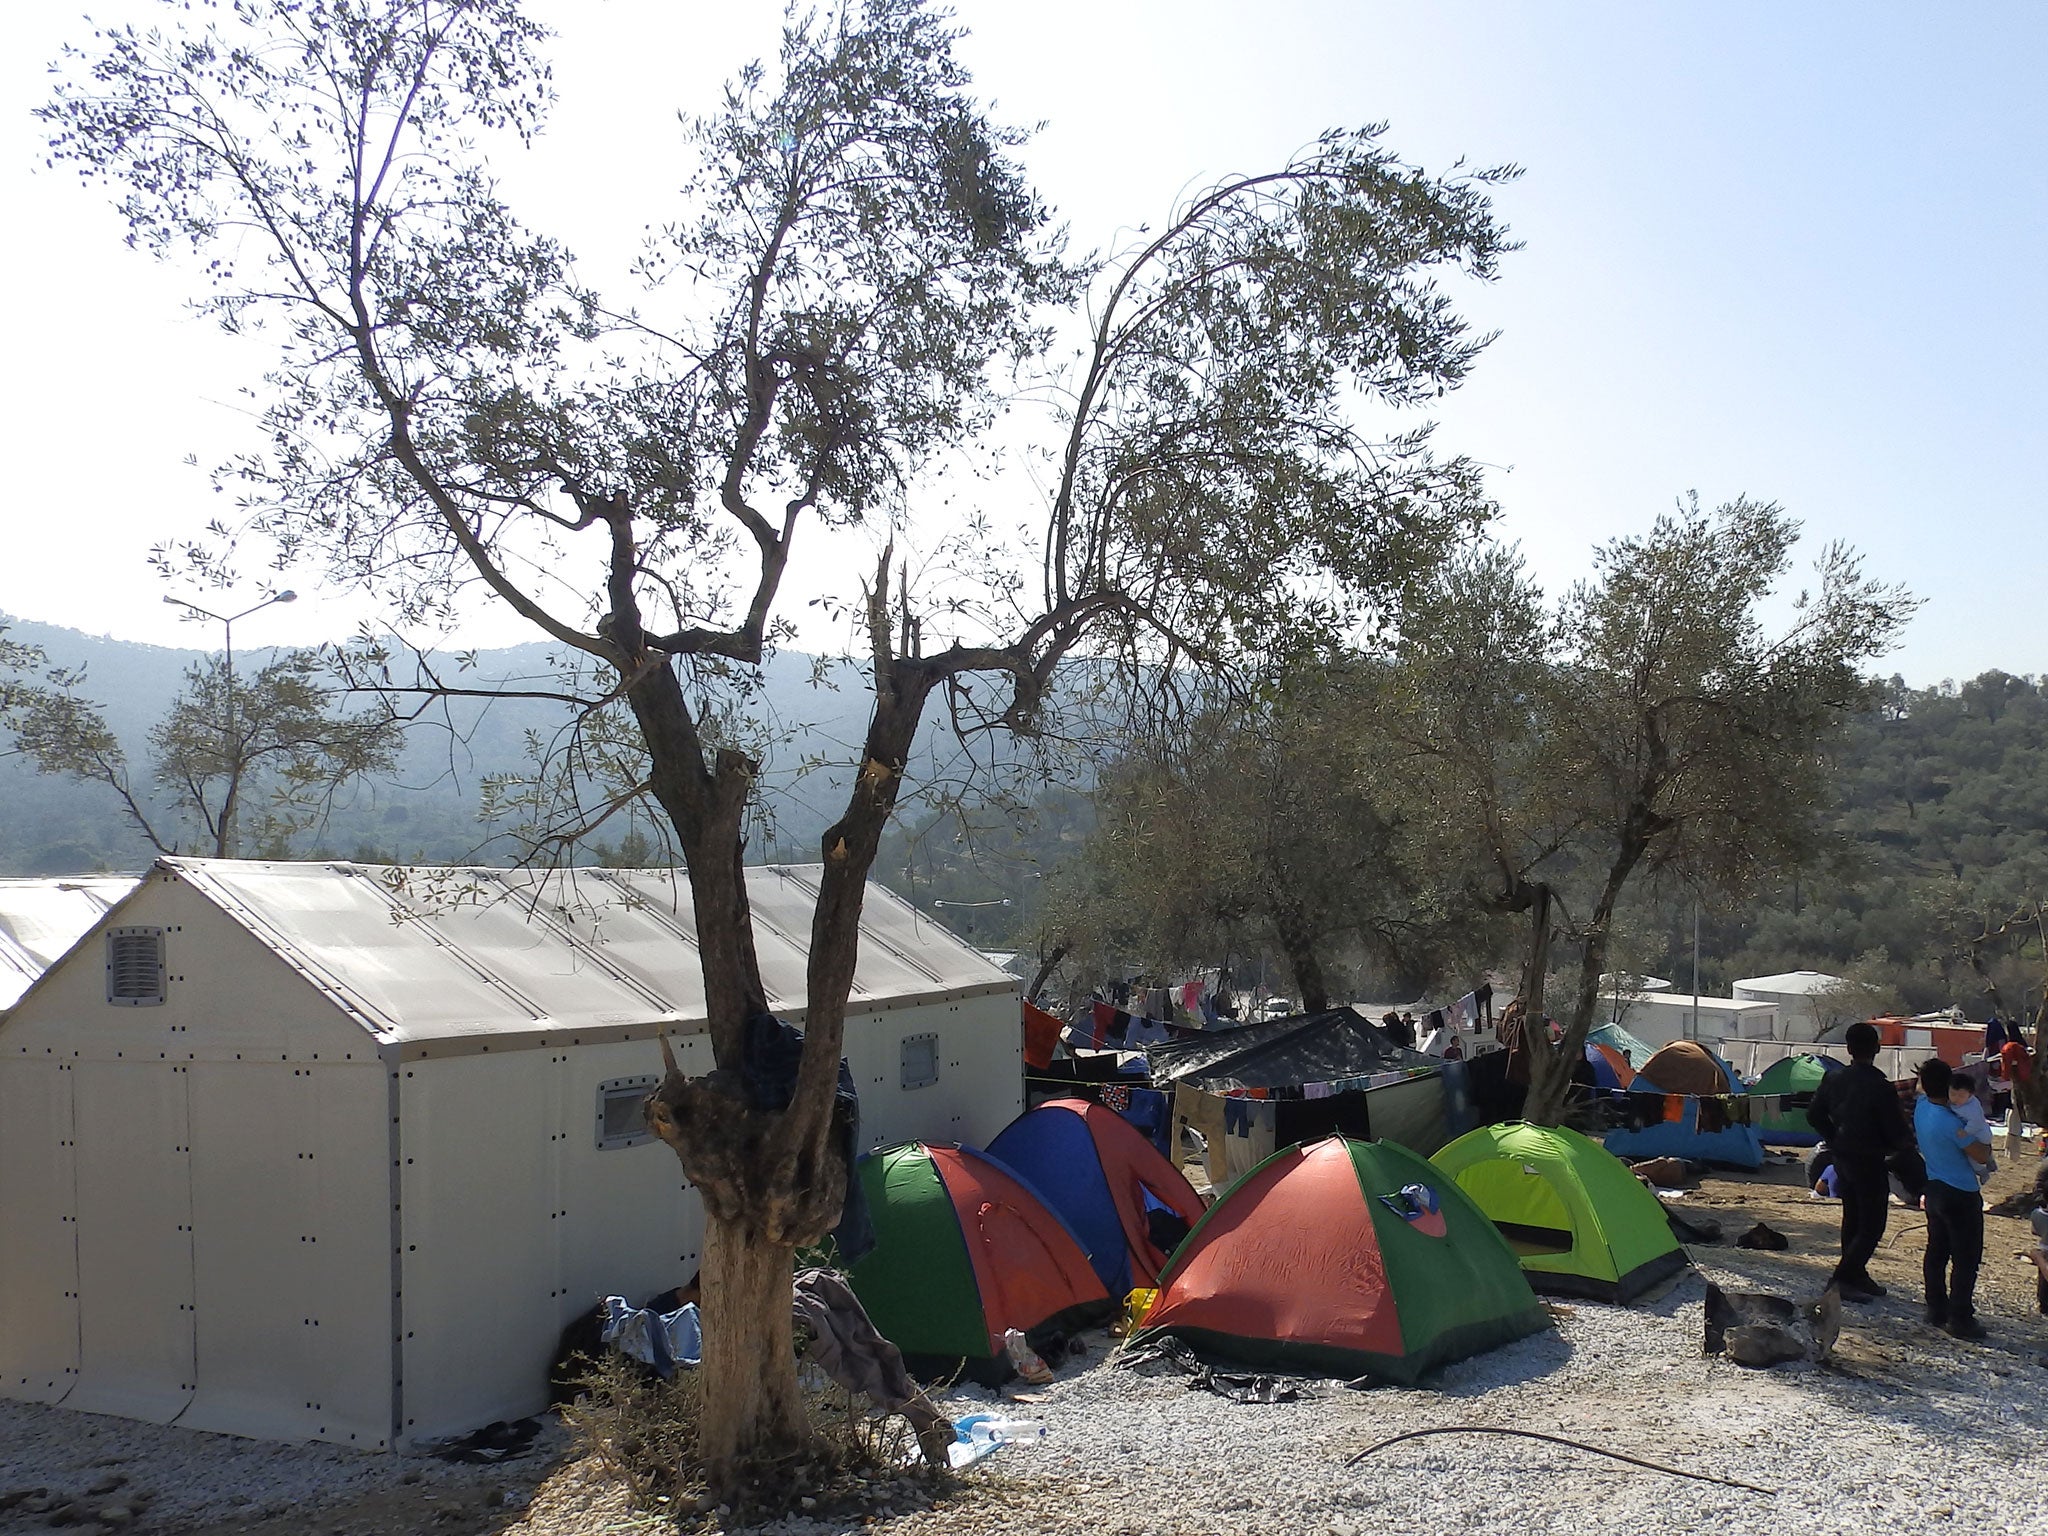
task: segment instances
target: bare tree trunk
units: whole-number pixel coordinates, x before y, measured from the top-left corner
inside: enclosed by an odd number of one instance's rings
[[[1541,1021],[1545,1006],[1546,980],[1552,931],[1551,909],[1553,896],[1548,883],[1532,884],[1529,893],[1530,934],[1519,994],[1524,1002],[1525,1016]]]
[[[1646,805],[1630,815],[1628,826],[1583,935],[1579,974],[1560,1042],[1552,1047],[1546,1030],[1541,1032],[1541,1047],[1532,1053],[1532,1082],[1524,1117],[1537,1124],[1556,1125],[1563,1118],[1575,1064],[1581,1059],[1598,1002],[1599,978],[1607,969],[1614,913],[1627,881],[1649,843],[1638,829],[1652,820]]]
[[[757,1465],[804,1452],[812,1435],[795,1374],[792,1311],[793,1245],[750,1223],[707,1215],[702,1271],[703,1341],[700,1453],[720,1493],[733,1492],[742,1457]]]
[[[1070,950],[1070,945],[1064,941],[1054,945],[1042,961],[1030,981],[1025,991],[1025,998],[1035,1004],[1038,1000],[1046,983],[1054,971]]]
[[[740,1072],[746,1019],[766,1009],[744,883],[742,821],[756,766],[737,751],[720,751],[708,773],[695,723],[673,671],[664,664],[633,686],[628,695],[649,741],[662,740],[652,789],[676,828],[692,888],[716,1069],[701,1079],[685,1079],[664,1046],[666,1076],[646,1105],[649,1127],[671,1147],[703,1200],[706,1230],[702,1282],[705,1334],[699,1448],[714,1493],[736,1495],[747,1470],[807,1445],[811,1433],[797,1385],[790,1307],[793,1253],[820,1240],[838,1223],[852,1170],[831,1134],[845,1012],[854,974],[866,880],[900,787],[902,772],[936,671],[890,648],[886,563],[869,598],[877,697],[862,761],[845,813],[822,837],[822,873],[808,956],[804,1045],[787,1107],[761,1110],[750,1104]]]
[[[1295,979],[1302,1011],[1306,1013],[1323,1012],[1330,1006],[1326,974],[1309,933],[1309,925],[1299,908],[1283,901],[1275,904],[1274,919],[1276,935]]]
[[[1530,1077],[1521,1117],[1529,1123],[1548,1126],[1558,1124],[1569,1084],[1569,1072],[1551,1045],[1546,1022],[1546,982],[1552,934],[1553,892],[1548,884],[1540,881],[1532,886],[1530,942],[1526,958],[1521,994],[1524,1005],[1522,1024],[1522,1049],[1529,1063]]]

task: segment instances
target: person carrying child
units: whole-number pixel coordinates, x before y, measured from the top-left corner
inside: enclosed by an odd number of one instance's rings
[[[1951,1104],[1952,1068],[1936,1057],[1921,1064],[1917,1074],[1920,1094],[1914,1110],[1914,1130],[1928,1175],[1922,1206],[1927,1218],[1927,1244],[1923,1264],[1927,1321],[1957,1339],[1982,1339],[1986,1332],[1975,1317],[1974,1292],[1983,1253],[1984,1211],[1975,1169],[1988,1153],[1972,1140]]]
[[[1976,1083],[1968,1072],[1957,1070],[1952,1075],[1948,1102],[1969,1133],[1969,1140],[1984,1147],[1984,1161],[1972,1165],[1980,1188],[1987,1182],[1998,1166],[1992,1151],[1992,1132],[1983,1106],[1976,1094]]]

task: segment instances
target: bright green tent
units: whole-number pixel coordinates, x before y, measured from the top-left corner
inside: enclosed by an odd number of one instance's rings
[[[1671,1231],[1661,1202],[1611,1152],[1575,1131],[1516,1122],[1475,1128],[1443,1148],[1432,1158],[1507,1237],[1533,1287],[1540,1292],[1625,1302],[1683,1268],[1687,1258]]]

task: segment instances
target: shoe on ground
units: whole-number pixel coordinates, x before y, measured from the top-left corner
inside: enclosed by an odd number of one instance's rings
[[[1988,1330],[1973,1318],[1951,1320],[1942,1330],[1952,1337],[1961,1340],[1982,1340],[1989,1336]]]
[[[1874,1303],[1878,1298],[1878,1294],[1864,1288],[1846,1283],[1840,1283],[1837,1288],[1843,1302],[1857,1305]]]
[[[1945,1311],[1928,1307],[1923,1313],[1923,1320],[1930,1327],[1938,1329],[1945,1329],[1947,1324],[1947,1317]]]
[[[1852,1283],[1854,1289],[1861,1291],[1872,1297],[1882,1298],[1889,1294],[1887,1287],[1866,1276],[1858,1279]]]

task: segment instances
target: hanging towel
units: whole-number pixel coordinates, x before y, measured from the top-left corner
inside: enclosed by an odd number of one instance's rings
[[[1048,1069],[1052,1063],[1054,1049],[1064,1027],[1056,1016],[1027,1000],[1022,1003],[1023,1051],[1026,1066],[1040,1070]]]

